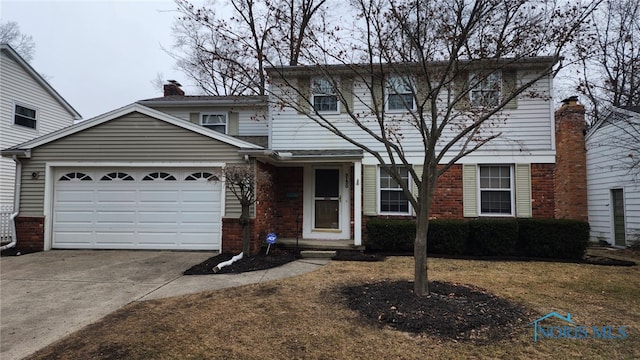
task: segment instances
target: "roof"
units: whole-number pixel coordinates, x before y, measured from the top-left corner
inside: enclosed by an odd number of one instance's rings
[[[558,59],[552,56],[539,56],[535,57],[511,58],[484,59],[482,60],[461,60],[457,63],[467,68],[472,68],[478,65],[490,65],[509,68],[516,68],[524,66],[533,67],[547,67],[556,63]],[[325,64],[321,65],[307,65],[285,66],[275,66],[266,68],[267,73],[274,73],[279,74],[285,72],[291,74],[298,74],[303,75],[317,73],[319,69],[333,73],[349,73],[361,69],[365,71],[370,71],[370,64]],[[394,64],[389,63],[385,64],[376,64],[377,66],[388,67],[404,66],[409,67],[421,67],[420,63],[402,63]],[[430,67],[446,66],[450,63],[447,61],[429,61]]]
[[[632,121],[640,123],[640,107],[629,106],[627,107],[612,107],[607,108],[604,116],[599,119],[588,129],[585,136],[585,140],[591,137],[596,131],[604,126],[622,118],[630,119],[631,118],[636,118],[637,120]]]
[[[134,112],[140,113],[161,121],[166,122],[185,129],[242,149],[252,149],[254,150],[263,149],[262,147],[207,128],[176,117],[160,111],[152,109],[137,103],[134,103],[123,107],[76,124],[12,147],[1,151],[2,155],[11,155],[30,150],[37,147],[71,135],[118,118]]]
[[[317,150],[279,150],[275,151],[270,149],[256,150],[249,149],[240,151],[241,154],[245,154],[253,157],[260,158],[278,163],[289,162],[307,162],[311,160],[318,161],[348,161],[363,158],[363,150],[359,149],[339,149]]]
[[[216,96],[194,95],[172,95],[170,96],[166,96],[142,100],[138,101],[138,103],[146,106],[153,106],[157,107],[166,106],[201,106],[205,105],[230,106],[252,106],[261,105],[266,106],[268,103],[268,96]]]
[[[75,120],[81,120],[82,116],[36,71],[8,44],[2,43],[0,46],[0,50],[16,62],[43,88],[68,112],[73,116]]]

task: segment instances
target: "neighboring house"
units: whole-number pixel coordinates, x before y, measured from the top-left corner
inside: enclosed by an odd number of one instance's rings
[[[616,246],[628,246],[634,241],[640,241],[640,107],[630,108],[617,108],[613,107],[605,118],[593,125],[589,130],[586,136],[589,221],[591,229],[591,241],[603,241]]]
[[[69,248],[199,249],[233,251],[241,249],[241,228],[238,221],[240,206],[217,176],[226,164],[249,163],[271,174],[271,187],[259,182],[252,222],[252,245],[255,250],[269,231],[283,238],[345,240],[358,247],[366,241],[365,223],[373,217],[412,218],[412,208],[375,158],[318,126],[308,115],[274,98],[186,96],[175,82],[165,85],[165,97],[144,100],[63,130],[1,151],[3,156],[16,155],[23,164],[18,246],[36,249]],[[499,129],[505,136],[461,160],[441,177],[432,208],[434,218],[474,219],[479,217],[506,218],[525,217],[586,219],[586,177],[584,173],[584,108],[571,100],[554,114],[549,95],[553,80],[547,76],[534,85],[543,96],[519,95],[504,111],[507,121]],[[310,77],[309,67],[283,67],[280,74],[298,84],[295,91],[334,119],[336,124],[353,133],[339,103],[324,88],[322,93],[313,93],[322,80]],[[350,104],[355,108],[371,101],[372,95],[340,67],[333,68]],[[526,80],[547,57],[516,64],[491,78],[498,84]],[[423,155],[421,147],[406,128],[403,144],[416,170],[420,170]],[[409,98],[399,99],[380,90],[378,94],[390,108],[406,104]],[[271,73],[273,93],[283,90],[282,83]],[[48,175],[32,177],[32,173]]]
[[[71,105],[8,44],[0,44],[0,149],[4,149],[62,128],[72,125],[75,120],[80,120],[81,116]],[[12,207],[14,198],[15,164],[11,158],[0,158],[0,205]]]

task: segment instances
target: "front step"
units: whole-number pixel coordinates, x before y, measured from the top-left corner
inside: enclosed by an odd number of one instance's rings
[[[324,240],[302,239],[297,240],[294,238],[283,238],[278,240],[278,245],[284,247],[285,249],[308,250],[330,250],[334,251],[339,250],[365,250],[364,246],[353,246],[353,240]]]
[[[330,250],[304,250],[299,252],[302,258],[306,258],[325,259],[334,257],[336,255],[336,251]]]

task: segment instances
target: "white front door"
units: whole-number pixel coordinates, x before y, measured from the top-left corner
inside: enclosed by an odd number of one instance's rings
[[[350,183],[348,178],[349,168],[340,164],[335,166],[305,166],[305,184],[303,237],[310,239],[350,239]]]

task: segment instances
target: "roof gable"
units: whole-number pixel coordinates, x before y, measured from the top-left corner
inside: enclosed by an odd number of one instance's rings
[[[0,51],[14,61],[46,91],[68,112],[73,116],[75,120],[79,120],[83,118],[54,88],[36,71],[8,44],[0,44]]]
[[[628,119],[634,123],[640,124],[640,113],[636,112],[635,109],[628,109],[617,107],[609,107],[606,111],[606,115],[601,118],[589,128],[585,136],[585,140],[588,140],[595,133],[600,129],[608,125],[614,124],[623,120]]]
[[[263,149],[262,147],[209,129],[145,106],[134,103],[71,126],[51,133],[4,150],[3,153],[12,153],[16,150],[29,150],[88,129],[108,122],[114,120],[131,113],[136,112],[146,115],[150,117],[205,136],[238,148],[247,149]]]

